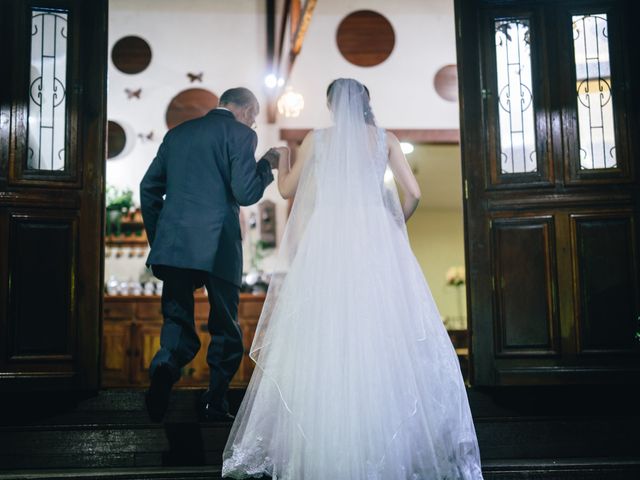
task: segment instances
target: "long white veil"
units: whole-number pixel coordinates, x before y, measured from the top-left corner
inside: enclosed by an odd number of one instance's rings
[[[420,268],[410,248],[399,199],[393,182],[383,182],[389,156],[384,131],[376,126],[365,87],[353,79],[338,79],[329,87],[328,100],[334,126],[314,132],[312,153],[306,158],[250,353],[256,367],[225,449],[223,473],[237,474],[239,478],[266,473],[277,479],[323,479],[378,480],[424,478],[480,479],[478,450],[458,361]]]
[[[280,245],[263,310],[250,352],[251,358],[259,365],[261,349],[265,346],[269,324],[290,268],[295,259],[299,246],[304,240],[307,225],[319,207],[327,214],[322,217],[331,221],[325,226],[332,229],[334,233],[326,232],[327,237],[335,238],[347,233],[342,227],[364,220],[363,216],[371,214],[371,209],[383,203],[398,227],[407,236],[403,215],[394,182],[382,182],[387,161],[387,155],[383,131],[376,126],[374,115],[369,102],[369,94],[362,84],[352,79],[336,79],[328,91],[328,102],[334,124],[332,128],[314,131],[314,150],[303,167],[292,207]],[[291,285],[299,295],[309,295],[315,293],[299,285]],[[362,248],[367,248],[367,238],[362,238]],[[348,228],[348,233],[353,233],[353,228]],[[296,312],[287,312],[292,316]]]

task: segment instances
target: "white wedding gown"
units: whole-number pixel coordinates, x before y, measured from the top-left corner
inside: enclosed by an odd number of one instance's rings
[[[274,274],[250,354],[257,365],[224,451],[223,477],[246,478],[267,475],[279,480],[475,480],[482,478],[477,441],[458,360],[419,265],[411,250],[395,189],[384,183],[387,155],[384,131],[367,125],[360,133],[373,139],[370,149],[344,147],[337,137],[344,133],[337,128],[315,131],[314,153],[304,167],[293,208],[281,248],[279,270]]]

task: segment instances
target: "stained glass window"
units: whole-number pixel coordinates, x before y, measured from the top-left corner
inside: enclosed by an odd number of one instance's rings
[[[500,139],[500,168],[502,174],[514,174],[537,172],[536,144],[534,115],[530,43],[530,22],[528,18],[510,18],[495,20],[496,58],[498,94],[498,112]]]
[[[31,65],[29,93],[28,130],[28,145],[27,168],[31,170],[62,171],[66,166],[66,81],[67,59],[67,13],[40,9],[32,9],[31,46]]]
[[[577,110],[579,136],[580,164],[581,169],[598,169],[617,168],[616,153],[609,53],[607,18],[606,14],[573,16],[574,49],[576,78]]]

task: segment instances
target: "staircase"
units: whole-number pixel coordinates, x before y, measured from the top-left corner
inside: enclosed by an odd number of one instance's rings
[[[168,415],[163,425],[150,423],[144,409],[143,392],[132,390],[107,390],[92,396],[65,395],[54,398],[3,396],[0,417],[0,479],[202,479],[213,480],[220,479],[221,454],[231,425],[222,423],[198,423],[195,408],[201,390],[174,390]],[[606,387],[595,389],[511,389],[495,391],[469,390],[469,397],[476,424],[486,480],[537,479],[581,480],[630,479],[640,478],[640,414],[636,411],[638,398],[629,392]],[[236,410],[244,392],[237,390],[229,392],[232,410]]]

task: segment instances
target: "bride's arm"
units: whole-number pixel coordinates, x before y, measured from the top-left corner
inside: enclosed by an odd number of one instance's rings
[[[393,133],[387,131],[386,134],[389,151],[389,166],[403,193],[402,209],[404,214],[405,222],[413,214],[418,205],[421,196],[421,192],[418,183],[404,154],[397,138]]]
[[[296,160],[293,166],[290,165],[290,157],[288,148],[284,147],[279,148],[280,154],[278,170],[278,188],[280,193],[283,198],[288,199],[295,195],[303,166],[309,156],[313,151],[313,131],[310,131],[305,137],[300,147],[297,152]]]

